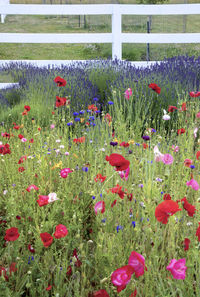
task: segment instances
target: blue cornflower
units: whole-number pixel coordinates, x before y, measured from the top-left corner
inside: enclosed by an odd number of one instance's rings
[[[72,126],[74,124],[72,122],[68,122],[67,125],[68,126]]]
[[[190,168],[193,169],[196,167],[194,165],[190,165]]]
[[[152,128],[151,132],[157,133],[156,132],[156,130]]]
[[[118,144],[118,142],[115,142],[111,141],[110,144],[112,146],[117,146]]]
[[[101,192],[100,197],[102,197],[102,193]]]
[[[98,110],[94,112],[98,113],[97,114],[101,112],[102,111]]]
[[[98,101],[98,98],[94,97],[96,98],[93,98],[93,101]]]
[[[135,221],[132,221],[132,225],[134,229],[136,225]]]
[[[90,116],[89,118],[89,122],[91,120],[95,120],[95,117],[94,116]]]
[[[108,101],[109,106],[110,105],[113,105],[114,104],[113,101]]]
[[[164,193],[162,190],[161,195]]]
[[[119,225],[116,227],[117,233],[119,232],[119,230],[123,230],[123,226]]]
[[[138,143],[134,143],[138,146],[140,146],[140,144]]]
[[[92,113],[92,111],[91,110],[87,110],[88,113]]]
[[[78,113],[81,115],[85,113],[85,110],[82,110]]]
[[[74,119],[77,123],[78,122],[80,121],[80,117],[79,119],[78,117]]]
[[[89,168],[88,170],[88,167],[82,167],[82,169],[84,172],[88,172]]]
[[[76,116],[80,114],[78,112],[74,112],[73,115]]]
[[[96,124],[92,122],[89,124],[92,126],[96,126]]]
[[[94,196],[92,196],[93,201],[96,197]]]
[[[100,221],[103,223],[107,222],[106,221],[106,218],[105,218]]]

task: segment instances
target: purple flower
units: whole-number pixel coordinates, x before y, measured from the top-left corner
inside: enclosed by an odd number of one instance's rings
[[[147,135],[145,135],[141,137],[146,141],[149,141],[150,139],[151,138]]]

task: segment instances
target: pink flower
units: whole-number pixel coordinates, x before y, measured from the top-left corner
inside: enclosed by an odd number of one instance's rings
[[[134,271],[134,269],[131,265],[127,265],[122,267],[121,267],[114,271],[111,276],[111,280],[114,285],[115,286],[117,287],[117,291],[118,293],[126,288],[126,285],[130,282],[132,275]]]
[[[55,238],[60,239],[58,238],[62,238],[66,236],[67,236],[68,232],[68,231],[65,225],[60,224],[56,226],[56,229],[54,234],[53,234]]]
[[[52,123],[50,126],[51,129],[54,129],[55,127],[54,123],[53,125]]]
[[[26,191],[31,192],[32,189],[36,190],[40,190],[39,189],[38,187],[34,185],[32,185],[28,186],[28,188],[26,190]]]
[[[195,139],[197,136],[198,128],[197,127],[195,128],[193,134]]]
[[[200,118],[200,113],[199,111],[196,115],[196,118]]]
[[[22,138],[21,140],[22,142],[26,142],[28,140],[26,138]]]
[[[158,146],[155,146],[154,149],[154,153],[155,161],[158,162],[163,161],[164,155],[165,154],[163,154],[159,151]]]
[[[185,159],[184,161],[184,165],[187,167],[190,167],[192,164],[193,160],[189,159]]]
[[[122,171],[118,171],[121,178],[126,180],[127,182],[128,179],[130,168],[129,166],[126,170]]]
[[[144,274],[144,268],[147,272],[147,269],[145,265],[145,261],[144,257],[140,254],[134,251],[132,251],[130,256],[129,259],[128,264],[132,266],[134,270],[135,275],[137,278],[142,275]]]
[[[167,165],[171,165],[173,162],[173,156],[169,154],[165,154],[163,158],[162,162]]]
[[[170,271],[175,279],[185,279],[185,273],[187,269],[186,265],[185,267],[186,259],[184,258],[179,260],[173,259],[172,259],[170,263],[166,268],[166,269]]]
[[[197,181],[193,179],[192,179],[186,183],[187,186],[191,186],[193,190],[194,189],[196,191],[200,190],[199,189],[199,185]]]
[[[43,195],[39,195],[39,200],[38,198],[37,202],[40,207],[48,204],[53,202],[57,200],[59,200],[59,198],[57,198],[57,194],[55,193],[51,193],[47,196]]]
[[[179,146],[176,146],[172,145],[172,149],[174,152],[178,152],[179,150]]]
[[[96,203],[94,207],[94,209],[96,214],[99,212],[104,213],[105,211],[105,202],[104,201],[100,201]]]
[[[133,89],[129,88],[125,91],[124,95],[125,97],[125,99],[129,100],[130,98],[131,95],[132,97],[132,90]]]
[[[65,168],[61,170],[60,173],[61,177],[63,178],[67,178],[68,174],[72,172],[74,172],[69,168]]]

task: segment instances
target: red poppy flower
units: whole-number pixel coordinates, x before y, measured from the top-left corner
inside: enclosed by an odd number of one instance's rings
[[[129,147],[129,143],[123,142],[119,144],[121,145],[119,146],[128,147]]]
[[[199,243],[200,241],[200,222],[198,223],[199,225],[196,231],[196,235],[198,238]]]
[[[186,159],[184,160],[184,164],[186,167],[190,167],[191,166],[193,161],[190,159]]]
[[[197,151],[196,155],[196,159],[199,160],[200,160],[200,151]]]
[[[155,210],[155,216],[158,221],[164,224],[167,224],[169,216],[170,216],[176,213],[176,212],[182,210],[179,207],[178,203],[172,200],[165,200],[158,205]]]
[[[28,114],[27,110],[24,110],[22,113],[22,115],[27,115]]]
[[[32,138],[28,141],[31,143],[35,142],[34,141],[34,139]]]
[[[35,253],[35,250],[31,245],[30,243],[28,246],[28,248],[31,253]]]
[[[116,206],[117,200],[114,200],[111,205],[112,209],[114,206],[115,204]]]
[[[184,103],[182,103],[181,109],[182,111],[186,111],[187,110],[185,101]]]
[[[193,217],[194,213],[195,215],[196,210],[195,206],[194,206],[188,202],[186,197],[185,196],[182,200],[181,198],[181,202],[183,203],[183,208],[187,211],[189,216]]]
[[[144,143],[142,144],[144,149],[147,149],[148,148],[148,144]]]
[[[187,251],[189,249],[190,241],[191,243],[190,239],[186,238],[185,238],[183,243],[184,245],[184,251]]]
[[[10,138],[10,134],[5,132],[6,133],[2,133],[1,136],[4,137],[8,138],[9,139]]]
[[[191,92],[188,94],[192,97],[199,97],[200,96],[200,92],[195,92],[197,93],[193,92]]]
[[[4,144],[6,145],[1,144],[3,145],[0,145],[0,154],[6,155],[7,154],[11,154],[11,152],[9,148],[9,144]]]
[[[64,97],[60,97],[56,96],[56,107],[58,107],[66,105],[66,98]]]
[[[179,109],[177,107],[173,106],[170,105],[168,108],[168,112],[174,112],[172,111]]]
[[[170,194],[166,194],[168,193],[164,194],[163,200],[171,200],[171,198]]]
[[[97,111],[99,109],[93,104],[88,106],[88,110],[95,111]]]
[[[178,128],[177,134],[180,135],[185,133],[185,129],[183,128],[179,129]]]
[[[49,196],[41,195],[39,195],[39,199],[37,201],[38,205],[41,207],[45,205],[49,204]]]
[[[125,194],[127,194],[123,191],[122,190],[122,186],[118,186],[120,185],[118,183],[116,186],[110,189],[112,193],[118,194],[121,199],[123,199]]]
[[[17,130],[21,129],[20,128],[20,126],[15,124],[13,128]]]
[[[72,274],[72,268],[70,264],[67,268],[67,272],[66,273],[68,277]]]
[[[111,156],[106,156],[105,160],[109,162],[111,166],[115,166],[117,171],[122,171],[126,170],[129,166],[130,165],[130,161],[126,160],[122,155],[113,153],[113,154],[109,155]]]
[[[25,104],[24,109],[29,112],[31,108],[29,107],[31,106],[26,105]]]
[[[73,258],[74,256],[77,260],[75,263],[76,266],[79,267],[83,264],[82,263],[79,259],[78,257],[76,247],[73,252]]]
[[[20,139],[24,138],[25,137],[21,134],[19,134],[18,137]]]
[[[109,295],[106,290],[102,289],[100,290],[99,290],[93,293],[92,297],[109,297]]]
[[[68,231],[65,225],[60,224],[56,226],[56,231],[55,229],[54,237],[58,239],[67,236],[68,232]]]
[[[11,228],[6,230],[6,234],[4,238],[6,241],[14,241],[18,239],[20,235],[18,232],[18,228],[13,227]]]
[[[44,290],[49,291],[52,289],[52,286],[50,285]]]
[[[20,167],[19,166],[18,171],[21,172],[25,171],[25,168],[24,167]]]
[[[20,157],[20,158],[18,162],[18,164],[20,164],[24,162],[24,160],[27,160],[27,156],[24,156]]]
[[[66,80],[65,80],[62,78],[58,76],[54,79],[54,81],[57,85],[58,87],[62,87],[66,86],[67,83]]]
[[[85,141],[85,136],[83,137],[73,139],[73,142],[78,143],[84,143]]]
[[[44,246],[45,247],[47,248],[48,247],[52,244],[53,240],[53,238],[49,233],[45,232],[46,233],[41,233],[40,236]]]
[[[157,85],[158,84],[152,83],[148,85],[148,87],[155,91],[157,94],[160,94],[161,90],[161,88]]]
[[[95,178],[94,177],[95,182],[96,182],[100,181],[101,183],[105,181],[106,177],[107,176],[102,176],[101,174],[97,174]]]

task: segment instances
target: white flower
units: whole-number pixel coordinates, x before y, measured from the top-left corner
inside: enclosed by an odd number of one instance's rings
[[[60,143],[61,141],[62,140],[58,139],[57,138],[56,143]]]
[[[48,195],[49,198],[48,202],[50,203],[55,201],[60,199],[58,197],[57,199],[57,194],[55,193],[51,193]]]
[[[60,145],[60,148],[64,148],[64,145]]]
[[[167,114],[166,110],[163,110],[164,113],[163,120],[170,120],[170,115]]]
[[[3,193],[3,195],[6,195],[8,191],[9,190],[4,190]]]
[[[194,224],[191,222],[189,222],[185,225],[190,226]]]
[[[105,152],[105,148],[100,148],[102,149],[98,149],[101,151]]]

